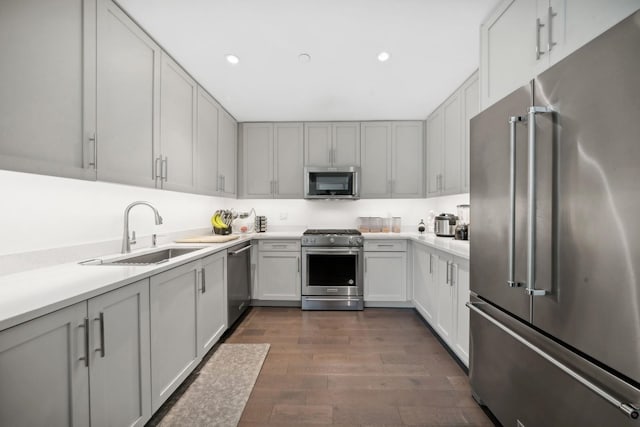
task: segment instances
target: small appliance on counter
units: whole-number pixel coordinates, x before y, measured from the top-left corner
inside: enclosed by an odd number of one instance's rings
[[[469,240],[469,216],[470,204],[462,204],[457,206],[458,214],[458,220],[455,229],[454,238],[457,240]]]
[[[255,219],[255,232],[266,232],[267,228],[267,217],[265,216],[256,216]]]
[[[454,237],[455,233],[455,229],[458,217],[450,213],[442,213],[434,217],[434,232],[436,236],[445,237]]]

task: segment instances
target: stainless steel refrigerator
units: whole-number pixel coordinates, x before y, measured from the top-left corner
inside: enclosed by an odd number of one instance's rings
[[[487,406],[504,426],[639,426],[640,388],[640,10],[471,120],[471,191],[470,274],[471,300],[470,377],[474,398]]]

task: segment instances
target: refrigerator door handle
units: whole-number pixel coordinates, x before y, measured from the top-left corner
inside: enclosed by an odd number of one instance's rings
[[[507,285],[510,287],[519,287],[523,285],[515,280],[515,234],[516,212],[516,126],[518,122],[526,121],[526,116],[513,116],[509,118],[510,136],[510,210],[509,233],[509,246],[508,269],[508,276]]]
[[[531,296],[543,296],[549,293],[545,290],[535,288],[536,248],[536,168],[537,164],[536,159],[536,114],[553,112],[549,107],[531,106],[528,111],[528,204],[527,233],[527,274],[526,293]]]
[[[640,409],[631,403],[623,402],[612,395],[555,358],[550,355],[512,330],[496,319],[477,307],[484,303],[477,303],[467,302],[465,305],[472,311],[479,315],[540,356],[580,383],[623,412],[630,418],[636,420],[640,417]]]

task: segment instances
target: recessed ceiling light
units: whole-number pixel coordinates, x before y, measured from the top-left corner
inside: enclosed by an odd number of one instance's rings
[[[390,59],[390,55],[391,56],[388,52],[382,51],[384,52],[379,53],[377,57],[377,59],[381,62],[385,62]]]
[[[234,65],[239,63],[239,58],[236,56],[232,54],[227,54],[225,57],[226,59],[229,63]]]
[[[303,63],[307,63],[311,61],[311,57],[309,54],[305,53],[301,53],[298,57],[299,62]]]

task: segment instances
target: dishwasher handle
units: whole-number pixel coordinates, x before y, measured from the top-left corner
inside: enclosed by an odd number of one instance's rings
[[[231,256],[237,255],[250,249],[253,245],[249,245],[239,250],[235,251],[230,251],[229,250],[228,255]]]

